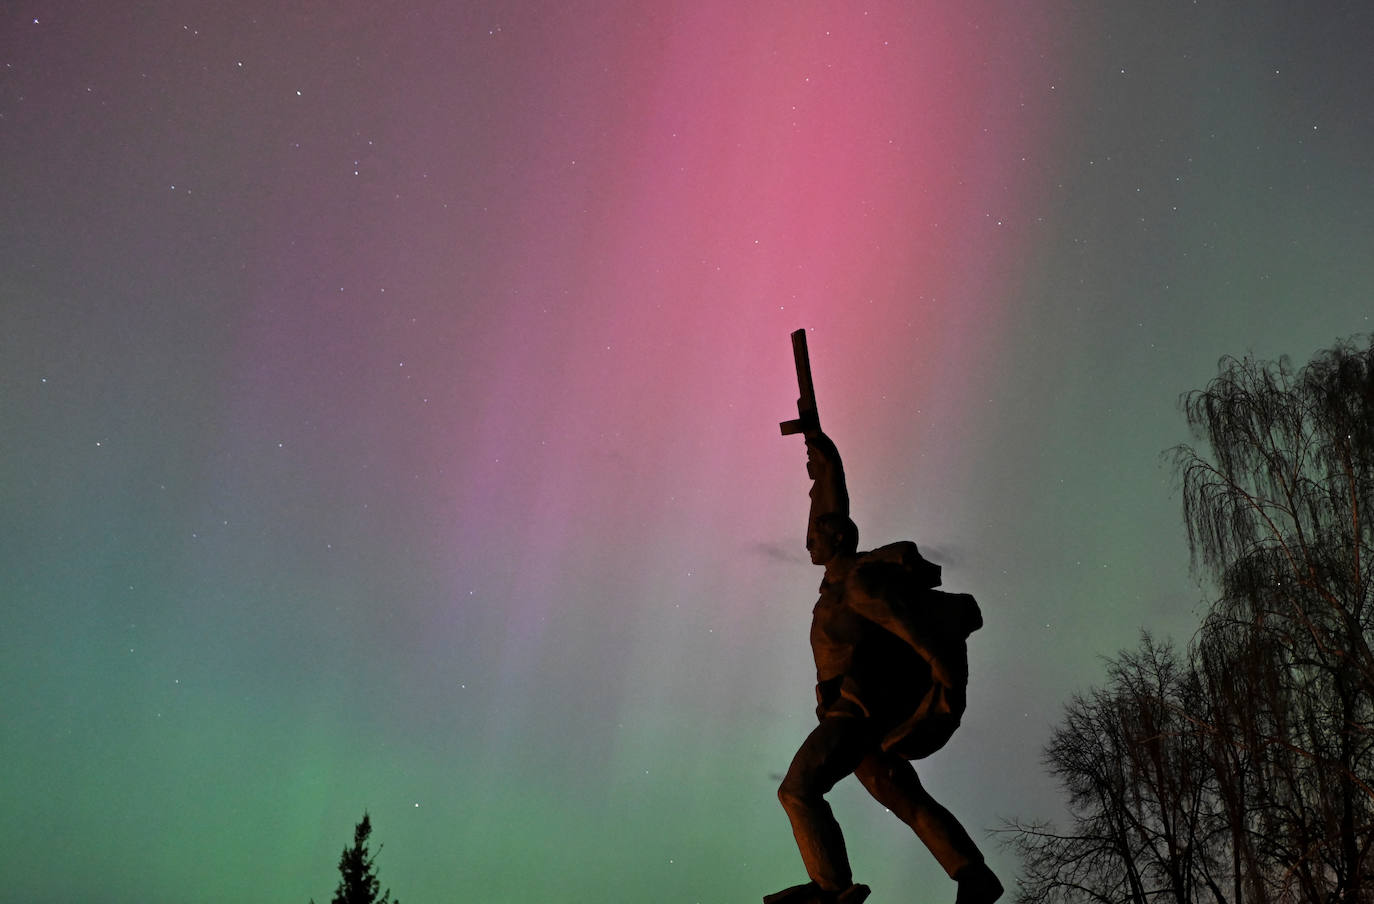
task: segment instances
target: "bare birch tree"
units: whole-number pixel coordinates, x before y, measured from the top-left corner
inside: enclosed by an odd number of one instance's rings
[[[1245,837],[1239,841],[1244,889],[1252,900],[1365,901],[1371,897],[1371,844],[1374,840],[1374,659],[1370,646],[1374,617],[1370,588],[1374,551],[1374,346],[1343,341],[1295,372],[1289,362],[1223,359],[1219,375],[1207,388],[1186,395],[1182,405],[1195,437],[1207,450],[1185,445],[1174,450],[1194,568],[1220,590],[1193,648],[1207,682],[1208,712],[1203,721],[1217,743],[1217,768],[1229,764],[1233,774],[1223,774]]]
[[[1222,359],[1216,380],[1181,400],[1195,443],[1174,448],[1193,568],[1216,595],[1183,662],[1145,637],[1139,650],[1111,662],[1103,689],[1075,698],[1046,750],[1046,764],[1068,792],[1071,824],[1063,833],[1044,823],[1011,823],[1005,828],[1024,865],[1019,898],[1023,904],[1185,902],[1367,904],[1374,901],[1374,625],[1374,343],[1339,342],[1296,371],[1288,360]]]

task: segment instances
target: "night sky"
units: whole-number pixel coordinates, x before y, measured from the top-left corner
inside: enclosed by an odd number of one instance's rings
[[[1306,357],[1338,338],[1374,329],[1374,6],[1363,2],[592,2],[18,2],[0,5],[0,834],[6,900],[101,903],[327,901],[355,821],[371,812],[381,878],[404,902],[740,902],[806,879],[774,788],[814,718],[807,628],[820,572],[805,559],[805,450],[776,426],[796,413],[789,331],[807,327],[822,422],[843,453],[864,546],[910,537],[982,606],[987,626],[971,638],[970,710],[952,744],[918,766],[927,785],[978,837],[1007,817],[1056,817],[1061,806],[1038,755],[1070,694],[1100,680],[1102,656],[1133,645],[1142,626],[1186,644],[1207,590],[1190,577],[1178,497],[1161,451],[1187,438],[1177,397],[1208,382],[1222,354]],[[873,903],[952,899],[953,886],[911,834],[848,780],[831,796]],[[991,839],[983,845],[1009,885],[1016,863]]]

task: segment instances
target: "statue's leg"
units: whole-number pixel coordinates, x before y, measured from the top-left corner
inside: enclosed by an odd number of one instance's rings
[[[953,814],[933,799],[924,788],[910,762],[891,753],[877,753],[867,757],[856,767],[855,775],[872,796],[912,829],[950,876],[957,879],[962,871],[974,865],[981,865],[984,858],[974,842]]]
[[[853,882],[842,832],[823,796],[841,779],[852,773],[857,765],[874,749],[876,735],[864,719],[849,717],[827,717],[815,728],[799,748],[778,791],[779,798],[789,818],[808,875],[824,891],[835,893],[848,889]]]

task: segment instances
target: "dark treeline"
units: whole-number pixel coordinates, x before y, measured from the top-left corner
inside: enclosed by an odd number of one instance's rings
[[[1045,751],[1045,764],[1067,792],[1071,824],[1063,828],[1036,822],[1010,822],[1003,830],[1022,861],[1020,902],[1255,902],[1374,902],[1374,604],[1370,592],[1374,529],[1374,342],[1346,341],[1322,352],[1296,372],[1288,362],[1223,359],[1217,379],[1181,402],[1195,442],[1172,449],[1194,568],[1216,594],[1188,648],[1181,652],[1144,634],[1139,647],[1110,660],[1103,686],[1073,699]]]

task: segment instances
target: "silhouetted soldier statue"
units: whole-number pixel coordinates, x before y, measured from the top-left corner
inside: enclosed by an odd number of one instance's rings
[[[869,887],[853,882],[843,836],[824,795],[845,776],[853,773],[874,798],[909,826],[958,885],[956,904],[992,904],[1004,890],[971,838],[951,813],[928,795],[909,760],[923,758],[943,746],[957,727],[964,709],[968,672],[965,639],[983,623],[973,596],[940,592],[940,567],[925,560],[909,540],[860,553],[839,451],[818,425],[803,330],[793,334],[800,390],[799,419],[781,424],[784,434],[801,432],[806,440],[808,474],[813,481],[806,545],[813,563],[826,567],[809,634],[817,670],[817,725],[798,750],[778,791],[811,881],[764,898],[765,904],[856,904],[868,896]]]

